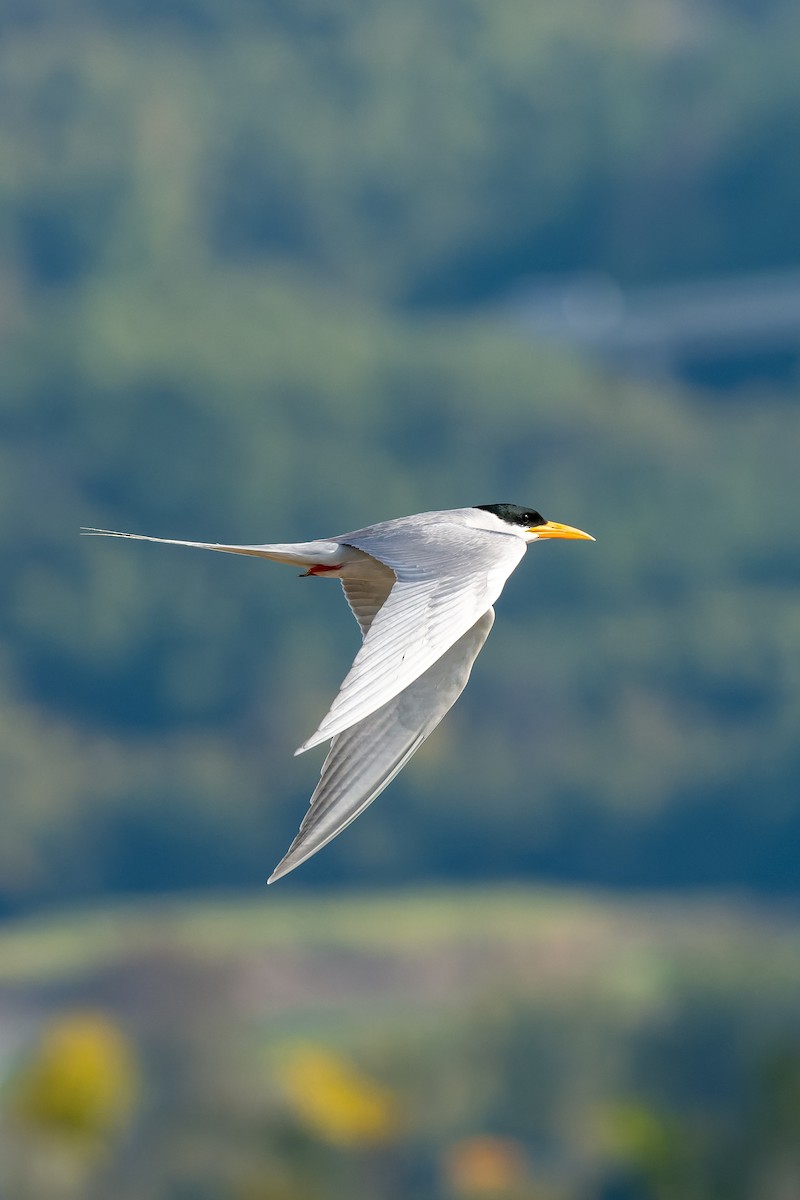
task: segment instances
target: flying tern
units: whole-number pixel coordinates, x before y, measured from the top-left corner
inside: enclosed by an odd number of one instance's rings
[[[334,701],[315,733],[298,748],[297,755],[323,742],[332,741],[319,780],[295,840],[268,880],[271,884],[311,857],[354,821],[390,783],[444,717],[466,685],[475,660],[493,626],[495,601],[530,543],[552,539],[595,539],[578,529],[543,518],[533,509],[503,503],[423,513],[386,521],[327,539],[287,544],[237,545],[195,542],[95,529],[82,532],[254,556],[306,568],[303,574],[339,579],[364,641]]]

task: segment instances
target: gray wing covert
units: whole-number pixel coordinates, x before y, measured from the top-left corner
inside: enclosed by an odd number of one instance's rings
[[[397,579],[395,572],[377,560],[364,554],[364,566],[363,573],[357,576],[349,575],[340,579],[347,602],[361,629],[362,638],[366,637],[375,617],[387,599]]]

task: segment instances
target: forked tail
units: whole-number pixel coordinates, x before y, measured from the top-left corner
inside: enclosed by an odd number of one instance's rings
[[[324,564],[333,557],[338,549],[338,544],[334,542],[322,541],[288,544],[243,545],[210,543],[164,538],[102,529],[82,528],[81,534],[87,536],[105,536],[196,548],[220,552],[252,556],[302,567]]]

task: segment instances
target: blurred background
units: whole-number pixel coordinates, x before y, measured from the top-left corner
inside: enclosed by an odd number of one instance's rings
[[[91,0],[0,0],[0,240],[2,632],[0,686],[0,1195],[12,1200],[792,1200],[800,1196],[800,604],[800,8],[790,0]],[[79,540],[79,525],[212,541],[287,541],[323,536],[410,511],[513,501],[593,532],[597,545],[554,544],[531,552],[498,603],[499,620],[462,701],[386,796],[323,853],[266,894],[262,883],[297,831],[319,764],[290,753],[320,720],[359,642],[339,589],[274,565],[159,546]]]

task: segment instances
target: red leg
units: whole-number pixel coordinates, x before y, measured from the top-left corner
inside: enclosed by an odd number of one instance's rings
[[[336,564],[334,565],[314,565],[305,572],[303,573],[303,577],[307,576],[322,575],[330,572],[337,571],[341,569],[342,564]]]

